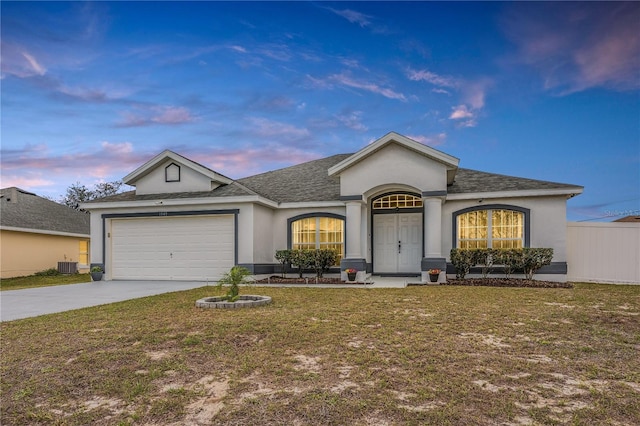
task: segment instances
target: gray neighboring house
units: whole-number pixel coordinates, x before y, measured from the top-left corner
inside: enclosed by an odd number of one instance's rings
[[[36,272],[58,267],[58,262],[76,262],[79,272],[86,272],[89,267],[90,225],[90,215],[70,208],[16,187],[0,189],[0,272],[2,278],[31,275]]]
[[[391,132],[355,153],[337,155],[236,180],[227,177],[171,151],[164,151],[123,178],[124,183],[135,186],[135,190],[87,203],[82,206],[91,211],[92,263],[105,265],[107,279],[214,280],[234,265],[246,266],[255,274],[270,274],[279,270],[274,251],[289,248],[332,248],[340,253],[340,270],[343,277],[345,268],[358,269],[358,280],[369,274],[396,276],[419,276],[425,281],[429,269],[438,268],[449,273],[453,272],[448,256],[452,247],[550,247],[554,249],[553,263],[540,271],[538,277],[559,281],[566,281],[566,200],[584,191],[581,186],[493,174],[458,167],[459,159],[396,133]],[[446,274],[441,272],[439,281],[446,280]]]

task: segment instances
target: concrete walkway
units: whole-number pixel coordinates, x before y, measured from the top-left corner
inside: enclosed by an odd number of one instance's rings
[[[171,292],[182,291],[207,286],[207,282],[151,281],[102,281],[96,282],[44,287],[29,289],[0,291],[0,321],[9,321],[105,304]],[[316,284],[310,279],[309,285],[297,284],[287,284],[256,285],[256,287],[299,287],[304,286],[322,288],[350,288],[354,289],[387,288],[401,288],[406,287],[408,283],[416,282],[419,278],[387,277],[374,277],[368,279],[366,284],[355,285],[351,284],[347,285]]]

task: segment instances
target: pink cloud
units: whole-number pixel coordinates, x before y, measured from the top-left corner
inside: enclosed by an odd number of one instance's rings
[[[411,139],[426,145],[435,147],[436,146],[442,145],[446,142],[447,134],[443,132],[435,135],[425,136],[427,135],[415,135],[407,136]]]
[[[635,90],[640,87],[638,76],[640,68],[640,33],[637,29],[640,21],[640,4],[633,2],[569,2],[535,3],[513,3],[503,21],[505,32],[518,48],[518,61],[536,68],[543,78],[544,88],[564,95],[597,87],[602,87],[620,91]]]

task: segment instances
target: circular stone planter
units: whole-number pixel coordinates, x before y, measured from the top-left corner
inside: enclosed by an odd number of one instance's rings
[[[214,309],[232,309],[254,307],[270,304],[272,300],[272,298],[268,296],[254,295],[241,295],[236,302],[230,302],[226,301],[224,296],[202,298],[196,301],[196,307]]]

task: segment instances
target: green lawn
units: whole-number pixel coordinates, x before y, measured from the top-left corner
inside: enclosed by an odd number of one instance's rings
[[[15,290],[20,289],[59,285],[91,282],[90,274],[84,274],[63,275],[45,276],[38,276],[34,275],[14,278],[7,278],[0,280],[0,290]]]
[[[522,425],[527,424],[628,425],[640,423],[640,286],[578,284],[572,289],[546,289],[434,286],[399,289],[359,289],[252,288],[242,292],[269,295],[275,301],[267,307],[236,310],[202,310],[194,307],[195,300],[224,292],[208,287],[2,324],[1,403],[3,425],[171,424],[396,425]]]

